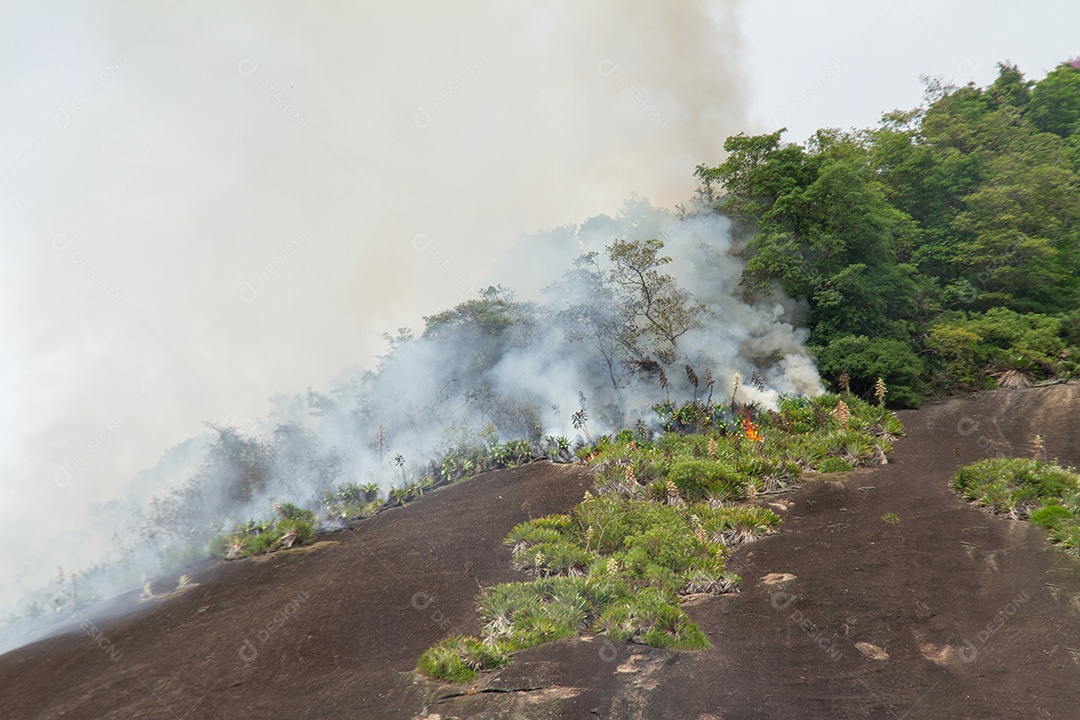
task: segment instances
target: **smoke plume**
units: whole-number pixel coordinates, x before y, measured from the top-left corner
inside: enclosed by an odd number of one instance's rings
[[[796,306],[741,301],[736,294],[738,266],[720,219],[674,217],[632,197],[635,191],[662,208],[691,197],[694,165],[720,161],[722,140],[745,125],[734,2],[618,3],[614,2],[324,3],[313,9],[285,3],[162,2],[8,3],[3,10],[0,84],[11,109],[0,146],[0,219],[5,240],[0,266],[4,410],[0,418],[0,520],[9,549],[0,564],[0,605],[21,614],[30,590],[63,585],[63,576],[115,556],[147,556],[101,592],[128,588],[159,567],[147,521],[177,509],[161,502],[196,481],[221,523],[264,509],[268,497],[308,502],[327,481],[355,480],[387,459],[370,446],[375,425],[410,463],[421,463],[453,424],[474,430],[500,418],[511,428],[571,433],[568,419],[584,394],[598,432],[619,413],[630,418],[649,402],[640,378],[600,379],[586,344],[568,340],[563,297],[544,293],[584,250],[599,252],[616,237],[664,237],[673,275],[713,313],[707,325],[681,339],[689,359],[718,373],[761,368],[772,393],[813,389],[816,377],[792,325]],[[443,347],[428,338],[389,351],[382,334],[463,302],[494,283],[517,291],[515,310],[530,316],[500,348]],[[214,498],[214,476],[234,471],[206,460],[226,437],[202,424],[235,429],[232,439],[259,438],[272,468],[258,497]]]

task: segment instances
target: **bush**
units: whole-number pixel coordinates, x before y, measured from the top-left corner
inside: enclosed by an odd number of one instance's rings
[[[707,637],[675,602],[672,596],[658,589],[648,588],[640,591],[627,599],[608,608],[597,621],[595,629],[606,634],[611,639],[617,641],[637,641],[657,647],[676,649],[703,649],[709,647]]]
[[[983,313],[950,313],[942,315],[929,332],[927,347],[937,361],[941,374],[937,384],[945,388],[995,386],[987,376],[988,371],[1015,369],[1039,378],[1051,377],[1077,369],[1074,362],[1064,362],[1067,340],[1073,329],[1069,322],[1076,322],[1071,316],[1060,318],[1034,313],[1021,314],[1004,307],[995,307]]]
[[[864,398],[872,397],[874,384],[879,376],[886,382],[888,389],[886,400],[889,407],[920,407],[923,395],[923,383],[920,379],[924,370],[923,362],[907,343],[899,340],[850,335],[844,335],[830,341],[826,347],[816,349],[819,361],[819,369],[835,384],[842,373],[848,375],[852,392]]]
[[[748,480],[734,468],[726,464],[714,461],[683,458],[672,463],[667,474],[668,479],[674,482],[684,500],[691,502],[702,499],[711,494],[720,494],[734,497]]]
[[[544,526],[535,520],[521,523],[513,528],[504,540],[505,544],[513,546],[521,543],[530,546],[540,543],[558,542],[562,538],[562,534],[556,529]]]
[[[258,521],[252,520],[235,527],[231,533],[220,535],[211,540],[208,551],[213,555],[230,560],[248,556],[273,552],[279,549],[294,547],[311,541],[315,535],[317,519],[313,511],[301,508],[291,503],[274,505],[280,519]]]
[[[952,488],[963,497],[998,513],[1006,513],[1015,518],[1027,517],[1031,522],[1049,531],[1051,540],[1071,550],[1080,549],[1080,524],[1077,517],[1077,497],[1080,492],[1080,476],[1076,472],[1045,461],[1021,458],[994,458],[973,463],[958,470],[951,482]]]
[[[678,580],[679,575],[694,565],[695,556],[702,552],[701,544],[688,529],[684,520],[669,512],[672,517],[666,522],[656,524],[639,533],[627,536],[624,541],[627,551],[622,558],[629,576],[638,582],[673,590],[681,584]]]
[[[345,483],[332,490],[326,490],[320,498],[327,517],[339,520],[370,516],[376,512],[379,502],[378,485],[374,483],[361,486],[355,483]]]
[[[509,662],[511,650],[506,644],[498,641],[488,643],[471,636],[457,636],[446,639],[423,653],[417,665],[418,672],[449,682],[462,683],[472,680],[479,671],[501,667]]]
[[[993,458],[974,463],[962,468],[953,476],[952,487],[965,498],[987,505],[998,512],[1004,512],[1018,505],[1048,504],[1061,499],[1068,494],[1080,491],[1080,478],[1072,471],[1044,461],[1021,458]]]
[[[575,574],[583,574],[596,554],[587,551],[583,548],[570,542],[560,540],[555,542],[544,542],[531,547],[525,554],[532,556],[536,570],[556,575]]]
[[[1062,525],[1064,521],[1074,519],[1073,513],[1065,507],[1058,505],[1050,505],[1031,512],[1029,519],[1032,523],[1048,530],[1052,530]]]

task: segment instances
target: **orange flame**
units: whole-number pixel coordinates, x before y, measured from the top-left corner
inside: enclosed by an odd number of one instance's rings
[[[753,442],[761,442],[763,438],[758,431],[754,423],[748,418],[744,418],[743,421],[745,434],[748,439]]]

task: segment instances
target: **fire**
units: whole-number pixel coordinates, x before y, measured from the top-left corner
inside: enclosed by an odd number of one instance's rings
[[[748,418],[744,418],[743,422],[745,434],[748,439],[753,442],[761,442],[763,438],[754,423]]]

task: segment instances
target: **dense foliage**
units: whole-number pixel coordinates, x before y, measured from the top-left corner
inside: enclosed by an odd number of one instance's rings
[[[811,342],[825,377],[835,382],[845,373],[854,391],[865,394],[879,375],[890,384],[892,404],[916,405],[926,391],[984,387],[1005,375],[1029,381],[1076,372],[1080,327],[1080,62],[1062,64],[1038,83],[1027,80],[1015,66],[1001,65],[998,79],[988,88],[945,86],[930,80],[925,105],[913,111],[889,113],[876,129],[852,131],[820,130],[804,144],[781,142],[782,130],[767,135],[730,137],[724,145],[730,156],[718,166],[697,168],[704,202],[733,219],[747,262],[743,280],[747,293],[770,293],[776,288],[808,301]]]

